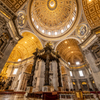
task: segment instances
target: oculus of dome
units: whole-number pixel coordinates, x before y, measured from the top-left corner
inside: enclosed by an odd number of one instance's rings
[[[47,5],[50,10],[55,10],[57,6],[57,0],[48,0]]]

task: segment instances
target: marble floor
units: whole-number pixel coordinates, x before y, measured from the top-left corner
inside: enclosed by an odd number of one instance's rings
[[[21,94],[17,95],[19,94],[15,95],[0,95],[0,100],[43,100],[41,99],[29,98],[27,98],[23,95],[19,95]]]

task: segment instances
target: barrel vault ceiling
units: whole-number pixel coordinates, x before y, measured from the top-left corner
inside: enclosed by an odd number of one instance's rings
[[[16,61],[17,63],[18,59],[24,60],[23,59],[29,58],[27,57],[33,56],[33,54],[36,50],[36,48],[41,49],[42,49],[42,45],[38,38],[36,36],[29,32],[24,32],[22,35],[23,37],[17,44],[14,48],[9,57],[8,61]]]
[[[81,51],[80,50],[79,46],[78,45],[78,41],[77,41],[73,39],[69,39],[62,41],[57,47],[56,49],[59,53],[60,55],[65,61],[70,62],[71,65],[76,65],[76,63],[77,61],[81,63],[83,63],[83,56]]]

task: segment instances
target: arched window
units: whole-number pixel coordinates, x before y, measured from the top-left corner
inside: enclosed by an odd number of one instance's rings
[[[70,76],[73,76],[72,71],[70,71]]]
[[[17,74],[18,68],[15,68],[13,72],[14,75]]]
[[[80,69],[79,74],[81,77],[84,76],[82,69],[81,71]]]

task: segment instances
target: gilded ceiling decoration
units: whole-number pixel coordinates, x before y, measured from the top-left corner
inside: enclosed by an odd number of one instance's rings
[[[100,26],[100,0],[82,0],[83,4],[83,8],[88,22],[90,24],[91,28],[95,28],[99,26]]]
[[[62,74],[66,74],[66,68],[63,66],[61,66],[61,72]]]
[[[25,71],[26,73],[30,73],[31,75],[32,66],[34,65],[31,64],[29,65],[28,65]]]
[[[60,35],[62,35],[66,32],[69,31],[69,30],[73,25],[75,21],[77,14],[77,5],[76,0],[33,0],[31,6],[31,18],[33,25],[37,31],[43,35],[51,37],[56,37]]]
[[[6,72],[9,65],[10,64],[6,63],[0,74],[1,78],[0,76],[0,79],[6,79],[7,77],[7,73]]]
[[[14,48],[10,55],[9,59],[7,60],[10,61],[16,61],[17,63],[18,59],[22,59],[20,60],[27,58],[34,55],[31,53],[34,53],[36,50],[36,48],[41,49],[42,49],[42,45],[38,38],[36,36],[29,32],[24,32],[22,35],[23,37]]]
[[[24,26],[27,18],[24,12],[22,12],[22,11],[18,13],[17,21],[19,26],[21,27]]]
[[[4,3],[14,12],[18,11],[18,9],[28,0],[0,0]]]
[[[83,24],[82,24],[78,27],[77,32],[80,37],[82,37],[87,34],[88,30],[87,25]]]
[[[73,39],[68,39],[63,41],[57,46],[56,50],[60,53],[59,54],[63,59],[69,63],[71,64],[69,65],[76,65],[76,62],[80,62],[81,65],[83,62],[83,56],[80,50],[78,45],[78,41],[77,41]]]
[[[75,67],[77,66],[73,67],[75,66],[71,67],[69,68],[73,70],[74,69],[78,69],[83,68],[87,66],[88,65],[84,64],[80,66]]]
[[[100,30],[96,32],[96,34],[100,34]]]
[[[87,24],[83,24],[83,23],[79,25],[78,26],[75,32],[76,32],[76,37],[77,35],[78,39],[79,37],[82,42],[88,37],[90,33],[89,26]]]

